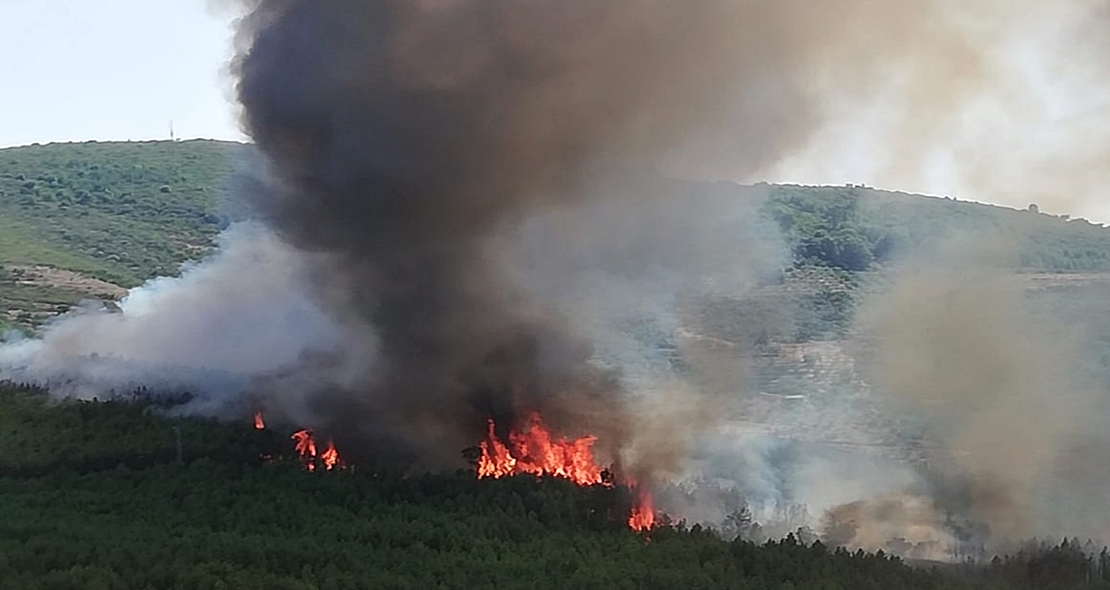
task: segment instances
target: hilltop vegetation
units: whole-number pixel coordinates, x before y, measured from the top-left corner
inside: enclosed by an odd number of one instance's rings
[[[199,140],[186,142],[90,143],[38,145],[0,150],[0,204],[2,208],[0,261],[8,263],[47,264],[80,271],[130,287],[155,276],[173,273],[182,262],[203,252],[220,228],[220,219],[214,213],[218,195],[233,168],[239,144]]]
[[[97,142],[37,145],[0,150],[0,331],[7,325],[29,330],[84,298],[112,298],[152,277],[175,273],[182,262],[202,256],[228,220],[222,207],[233,172],[243,159],[243,144],[200,140],[179,142]],[[738,310],[769,327],[746,337],[761,340],[781,338],[794,341],[840,337],[846,328],[857,296],[870,275],[912,255],[937,251],[949,240],[963,236],[988,237],[1010,254],[1010,266],[1021,272],[1110,272],[1110,229],[1084,221],[986,205],[875,190],[861,187],[741,186],[691,183],[686,192],[734,193],[737,199],[764,198],[762,213],[780,228],[793,254],[793,264],[777,287],[772,284],[768,296],[798,310],[790,323],[772,322],[765,309]],[[111,284],[54,280],[49,269],[60,269]],[[736,308],[736,302],[723,301],[717,307]]]
[[[1026,272],[1100,272],[1110,270],[1110,229],[1085,220],[1042,214],[1033,206],[1028,210],[1017,210],[996,206],[856,187],[826,187],[768,186],[769,198],[763,209],[780,227],[792,248],[796,265],[820,265],[851,271],[865,271],[915,253],[932,252],[949,240],[961,240],[975,246],[974,240],[982,240],[999,245],[1014,269]]]
[[[0,329],[6,324],[30,328],[83,298],[119,294],[98,284],[34,280],[46,268],[62,269],[124,287],[133,287],[152,277],[175,273],[180,264],[203,255],[224,223],[216,211],[224,187],[243,147],[235,143],[199,140],[182,142],[101,143],[53,144],[0,149],[0,310]]]
[[[645,538],[624,526],[630,498],[620,488],[579,488],[566,481],[526,477],[478,481],[472,472],[405,477],[351,470],[308,473],[291,458],[290,426],[275,425],[257,432],[246,419],[235,423],[165,417],[152,400],[48,403],[41,391],[0,384],[0,556],[0,580],[11,589],[406,588],[662,588],[810,589],[1109,588],[1110,569],[1068,545],[954,575],[910,568],[890,557],[802,544],[792,537],[758,546],[742,540],[728,542],[709,530],[679,526],[654,530]],[[176,450],[175,429],[183,440],[180,461]],[[265,463],[263,453],[280,459]]]
[[[697,301],[690,312],[689,324],[706,334],[749,347],[773,343],[798,343],[843,338],[851,327],[856,309],[865,296],[885,288],[904,261],[932,264],[959,264],[974,260],[1020,273],[1083,273],[1093,275],[1110,272],[1110,228],[1083,220],[948,199],[882,191],[858,187],[759,186],[758,194],[766,197],[761,212],[779,227],[792,256],[791,264],[776,281],[768,281],[741,297],[717,296]],[[1064,290],[1055,288],[1048,298],[1058,297]]]
[[[77,280],[60,286],[48,280],[26,280],[26,275],[41,275],[43,268],[64,269],[129,289],[152,277],[175,273],[182,262],[202,256],[227,220],[220,207],[230,178],[245,153],[243,144],[197,140],[180,142],[115,142],[36,145],[0,150],[0,306],[5,312],[0,321],[30,329],[82,298],[110,296],[109,290],[83,286]],[[762,213],[777,224],[793,251],[795,273],[789,277],[801,291],[821,301],[799,303],[814,319],[798,330],[799,339],[839,334],[856,281],[852,274],[881,268],[907,254],[936,248],[945,239],[970,234],[1013,246],[1012,267],[1027,272],[1101,272],[1110,270],[1110,230],[1090,223],[1026,211],[854,187],[836,187],[701,185],[693,182],[689,191],[734,192],[738,200],[767,196]],[[814,275],[836,283],[831,290],[812,289]],[[824,268],[850,273],[842,274],[806,270]]]
[[[177,142],[100,142],[36,145],[0,150],[0,263],[44,264],[84,272],[129,287],[154,276],[172,274],[183,261],[199,256],[226,221],[216,210],[229,178],[244,153],[243,144],[204,140]],[[1013,267],[1028,271],[1102,271],[1110,269],[1110,229],[1082,220],[981,204],[856,187],[757,186],[761,189],[706,184],[704,191],[733,191],[740,200],[768,193],[763,213],[778,224],[793,249],[796,265],[822,265],[862,272],[906,252],[936,245],[939,240],[970,232],[1012,242],[1016,251]],[[691,194],[702,191],[694,182]]]
[[[54,144],[0,150],[0,325],[31,330],[86,297],[110,299],[149,278],[174,273],[182,262],[202,256],[227,220],[219,206],[233,171],[245,152],[241,144],[211,141]],[[726,297],[700,302],[691,321],[718,337],[750,345],[843,338],[861,295],[883,281],[883,271],[912,256],[940,258],[945,244],[965,236],[1001,245],[1015,271],[1104,273],[1110,269],[1110,229],[1086,222],[1026,211],[856,187],[740,186],[691,183],[687,192],[734,193],[737,199],[764,199],[761,213],[781,230],[794,259],[782,277],[740,300]],[[59,281],[57,269],[73,272],[76,280]]]

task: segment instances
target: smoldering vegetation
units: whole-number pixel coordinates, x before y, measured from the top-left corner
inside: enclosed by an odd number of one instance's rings
[[[874,274],[881,285],[862,298],[848,333],[840,340],[761,349],[775,359],[756,359],[737,385],[730,412],[735,419],[704,433],[688,465],[687,478],[671,501],[732,534],[738,518],[762,525],[745,527],[742,534],[756,540],[788,529],[821,536],[827,543],[875,549],[922,559],[980,558],[1016,548],[1019,539],[1065,536],[1105,540],[1105,437],[1100,434],[1109,416],[1104,348],[1109,326],[1104,322],[1106,286],[1098,282],[1081,286],[1035,286],[1029,277],[1014,273],[1007,247],[987,233],[941,240],[949,246],[930,253],[917,252]],[[798,395],[761,392],[760,372],[787,373],[801,369],[803,378],[769,385]],[[786,347],[817,358],[789,361],[785,371],[778,367]]]
[[[117,313],[92,309],[61,318],[36,337],[0,348],[5,377],[46,383],[59,395],[95,396],[145,385],[197,393],[185,410],[240,418],[257,409],[328,433],[361,464],[437,470],[463,465],[460,450],[480,440],[489,417],[506,430],[532,410],[565,435],[597,434],[601,458],[656,485],[661,509],[744,537],[776,536],[801,528],[835,543],[937,559],[1044,533],[1108,536],[1101,518],[1106,380],[1075,320],[1042,310],[994,254],[1008,251],[983,231],[951,236],[946,250],[906,253],[886,264],[843,331],[803,341],[777,341],[804,321],[783,296],[783,271],[796,263],[781,229],[761,214],[765,189],[689,179],[755,179],[805,155],[843,122],[842,112],[884,100],[891,118],[875,128],[891,177],[911,177],[930,149],[950,144],[946,123],[1038,82],[1014,74],[1009,47],[1028,39],[1053,64],[1063,30],[1096,46],[1103,32],[1088,19],[1089,3],[941,2],[658,0],[525,1],[257,0],[233,3],[241,13],[231,71],[244,123],[262,161],[239,187],[253,219],[229,229],[214,256],[130,292]],[[962,139],[959,174],[998,191],[997,143]],[[1059,139],[1051,160],[1061,172],[1093,161],[1100,127],[1085,125],[1083,141]],[[733,304],[767,309],[759,333],[742,325],[732,335],[704,317]],[[1090,51],[1060,69],[1060,78],[1077,85],[1102,65]],[[1012,170],[1046,171],[1045,165],[1006,168],[1006,191],[1019,192],[1027,180]],[[1025,119],[1051,120],[1052,108],[1018,102]],[[804,368],[769,384],[776,361]],[[1081,297],[1068,308],[1097,314],[1097,301]]]
[[[934,446],[925,454],[924,493],[938,510],[954,521],[949,528],[963,540],[987,545],[1030,536],[1067,534],[1106,539],[1106,520],[1094,514],[1105,501],[1102,462],[1077,449],[1091,447],[1108,415],[1105,373],[1091,369],[1099,353],[1096,342],[1106,334],[1098,313],[1083,319],[1065,317],[1064,311],[1096,307],[1106,291],[1093,286],[1080,293],[1026,291],[1021,278],[978,262],[969,269],[950,263],[943,268],[915,269],[899,279],[864,318],[874,337],[874,382],[896,407],[913,412],[924,421]],[[1059,305],[1058,297],[1072,297],[1061,309]]]

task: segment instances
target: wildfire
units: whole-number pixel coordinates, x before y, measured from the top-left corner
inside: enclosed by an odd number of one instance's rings
[[[318,457],[325,470],[330,471],[337,468],[341,469],[346,467],[337,450],[333,440],[329,438],[327,445],[323,452],[318,454],[315,440],[312,431],[308,429],[302,429],[293,433],[290,438],[295,442],[294,447],[301,461],[307,471],[315,471]],[[255,412],[254,417],[254,426],[256,430],[262,430],[266,428],[261,412]],[[260,457],[267,462],[272,462],[275,458],[269,454],[264,454]]]
[[[320,454],[320,458],[326,470],[330,471],[334,468],[344,466],[335,447],[333,441],[329,439],[327,447],[324,452]]]
[[[324,451],[318,454],[315,440],[312,431],[307,429],[303,429],[294,433],[291,437],[295,442],[295,448],[307,471],[315,471],[317,456],[326,471],[330,471],[337,468],[343,469],[345,466],[331,438]]]
[[[639,492],[637,503],[633,505],[631,513],[628,522],[629,527],[637,531],[643,531],[650,530],[654,524],[655,516],[651,494],[642,488]]]
[[[314,471],[315,467],[314,459],[317,453],[315,443],[311,431],[303,429],[294,433],[291,437],[295,442],[295,448],[308,471]]]
[[[537,412],[529,417],[525,431],[510,431],[507,445],[497,437],[493,420],[489,420],[486,440],[479,444],[481,454],[478,460],[477,478],[498,478],[521,474],[546,475],[567,478],[582,486],[606,483],[603,477],[603,468],[595,463],[592,447],[596,440],[595,436],[585,436],[577,439],[553,438]],[[628,480],[626,485],[639,491],[628,521],[629,527],[637,531],[645,531],[653,528],[655,516],[651,495],[646,488],[639,488],[634,481]]]
[[[536,412],[530,416],[526,431],[509,433],[509,445],[505,445],[496,437],[494,422],[489,420],[487,440],[480,443],[481,455],[478,462],[478,478],[492,477],[497,478],[518,474],[548,475],[570,479],[581,486],[602,483],[602,467],[594,463],[592,447],[597,437],[587,436],[572,440],[562,438],[554,439]]]

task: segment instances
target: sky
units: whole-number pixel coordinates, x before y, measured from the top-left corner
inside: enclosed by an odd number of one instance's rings
[[[236,121],[230,95],[230,82],[222,72],[231,52],[231,15],[211,9],[204,0],[0,0],[0,78],[4,91],[0,93],[0,147],[59,141],[168,139],[172,122],[176,137],[244,140]]]
[[[0,92],[0,147],[64,141],[169,139],[171,124],[176,138],[209,138],[246,141],[237,124],[230,80],[225,70],[231,51],[233,13],[215,8],[216,0],[0,0],[0,76],[5,91]],[[1103,186],[1103,178],[1071,192],[1084,198],[1058,201],[1046,195],[1004,194],[996,190],[983,190],[952,180],[952,165],[942,162],[927,174],[906,182],[885,182],[876,167],[876,146],[851,135],[852,129],[866,128],[851,120],[845,125],[831,128],[813,147],[759,179],[729,179],[840,185],[853,183],[1023,207],[1036,200],[1044,211],[1084,216],[1096,221],[1110,222],[1110,202],[1103,198],[1086,196],[1090,185]],[[1029,142],[1035,131],[1014,129],[1019,139]],[[1021,170],[1020,163],[1008,162],[1001,165]],[[1061,128],[1056,122],[1049,122],[1049,131]],[[1006,152],[1011,143],[989,153]],[[1065,145],[1075,140],[1073,135],[1062,138]],[[1097,109],[1110,106],[1110,96]],[[1015,127],[1013,118],[1004,126]]]

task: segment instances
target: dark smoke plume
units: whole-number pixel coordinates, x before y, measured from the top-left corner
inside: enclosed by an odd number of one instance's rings
[[[502,273],[491,237],[499,230],[536,212],[579,202],[582,192],[575,190],[594,167],[647,163],[722,108],[730,81],[723,57],[734,35],[724,24],[735,21],[737,7],[727,2],[444,2],[316,0],[258,2],[241,24],[242,52],[233,65],[245,128],[268,159],[275,181],[257,204],[271,226],[296,247],[329,255],[316,276],[324,294],[349,320],[373,327],[380,354],[358,389],[323,388],[314,407],[327,426],[373,438],[399,439],[414,456],[428,462],[473,443],[490,415],[503,427],[512,426],[525,411],[540,410],[558,427],[598,432],[608,443],[622,443],[620,399],[613,377],[589,368],[590,346],[560,328],[560,320],[522,298]]]
[[[958,5],[928,0],[895,3],[846,0],[836,2],[707,0],[522,0],[253,0],[239,24],[233,73],[245,129],[268,160],[272,180],[256,204],[271,227],[298,250],[323,254],[314,274],[320,296],[346,325],[363,326],[376,349],[359,380],[315,385],[314,409],[323,426],[371,441],[397,443],[428,466],[454,462],[454,450],[472,443],[490,416],[507,429],[525,412],[540,409],[558,429],[599,434],[612,449],[626,447],[630,432],[617,377],[592,368],[591,347],[539,298],[526,296],[506,272],[503,235],[547,211],[577,208],[590,200],[616,200],[632,214],[638,207],[636,189],[621,190],[606,182],[616,170],[703,174],[723,170],[740,178],[774,164],[810,140],[833,105],[899,92],[912,112],[905,126],[926,125],[997,84],[998,46],[1032,22],[1029,13],[980,1]],[[398,445],[368,444],[360,447],[396,450]]]

